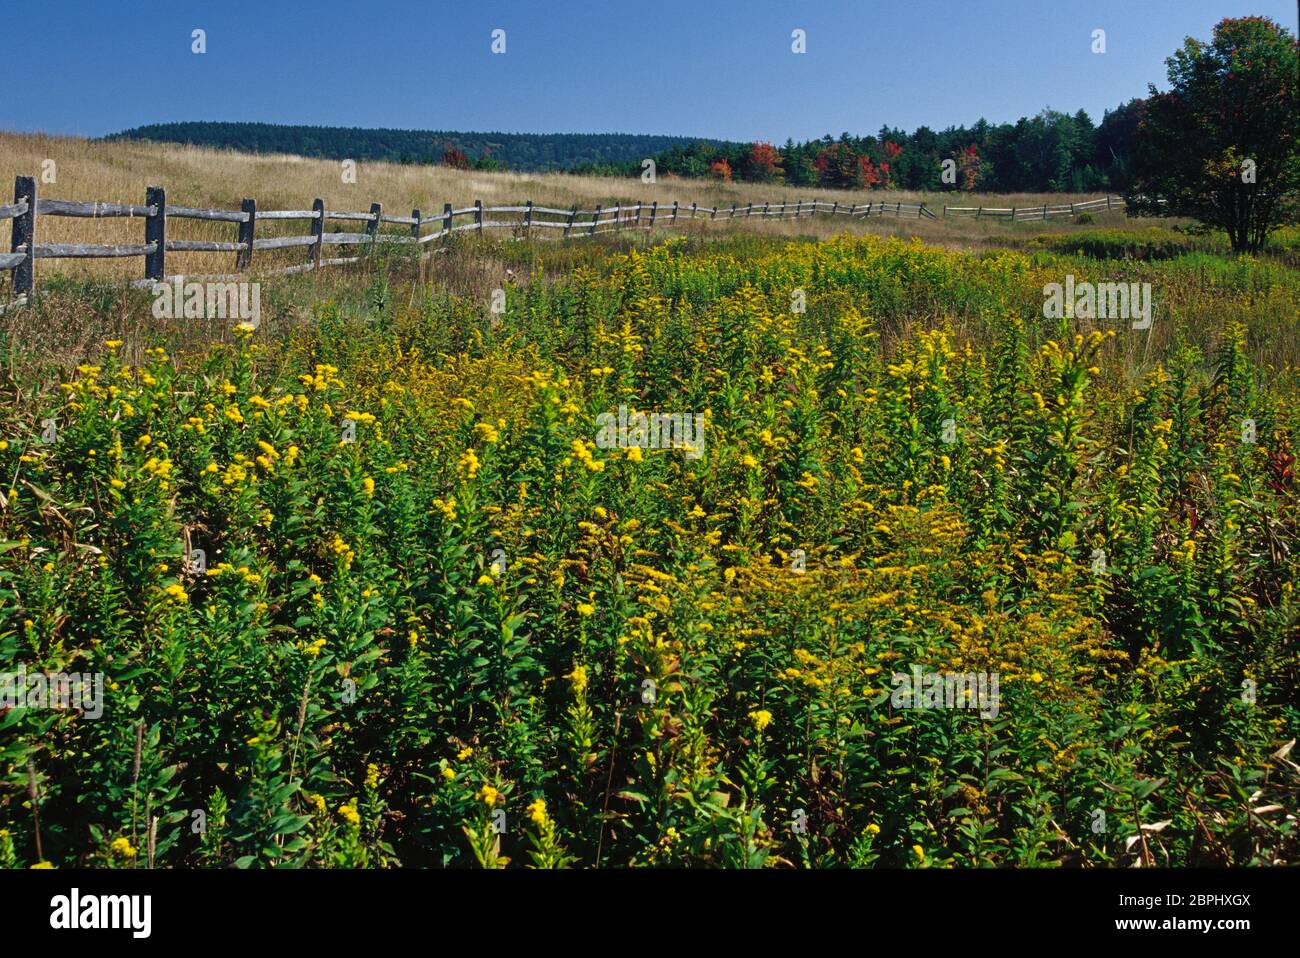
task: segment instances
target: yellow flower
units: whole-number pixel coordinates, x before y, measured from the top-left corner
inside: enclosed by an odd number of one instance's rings
[[[643,460],[643,455],[639,446],[629,446],[626,450],[626,459],[631,462],[636,463],[641,463]]]
[[[572,689],[575,694],[580,694],[586,690],[588,683],[588,674],[584,665],[575,665],[572,672],[564,676],[570,679]]]
[[[576,607],[579,614],[584,617],[590,616],[594,613],[595,609],[594,605],[587,603],[579,603]]]
[[[539,797],[534,800],[528,807],[529,818],[540,827],[544,827],[549,821],[545,800]]]
[[[757,710],[749,713],[749,717],[758,733],[764,731],[770,724],[772,720],[772,714],[767,710]]]
[[[872,823],[867,825],[865,831],[869,834],[874,836],[880,834],[880,828],[876,823]]]
[[[475,797],[481,800],[490,807],[492,807],[499,803],[502,799],[501,793],[491,784],[485,783],[478,792]]]
[[[337,810],[338,814],[346,820],[351,825],[355,827],[360,825],[360,817],[353,802],[340,805]]]
[[[53,864],[47,861],[41,861],[30,866],[30,870],[37,870],[52,869],[54,868]]]
[[[369,498],[373,497],[375,488],[375,483],[372,477],[367,476],[362,480],[363,491],[366,497]]]
[[[453,781],[456,777],[456,773],[451,767],[444,767],[441,772],[442,777],[448,781]]]
[[[474,748],[466,746],[457,755],[457,760],[463,761],[471,757],[474,752]]]
[[[120,855],[128,859],[136,857],[137,851],[124,836],[114,839],[110,846],[110,851],[114,854]]]

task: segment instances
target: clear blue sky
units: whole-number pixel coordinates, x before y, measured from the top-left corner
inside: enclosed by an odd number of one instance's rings
[[[1084,108],[1094,117],[1165,80],[1164,60],[1188,34],[1206,39],[1223,16],[1268,15],[1296,31],[1296,0],[589,0],[13,0],[9,0],[0,129],[98,135],[155,121],[219,120],[516,132],[640,132],[773,140],[874,132],[884,123],[907,128],[1017,119],[1048,107],[1069,112]],[[207,53],[191,53],[191,30],[206,29]],[[490,52],[490,32],[506,30],[506,54]],[[791,53],[791,30],[807,32],[807,53]],[[1107,53],[1092,54],[1090,33],[1106,30]]]

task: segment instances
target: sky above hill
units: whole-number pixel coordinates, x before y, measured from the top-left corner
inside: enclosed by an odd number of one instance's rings
[[[6,20],[5,92],[0,94],[0,129],[95,136],[154,121],[217,120],[478,131],[662,133],[745,140],[874,133],[883,124],[907,129],[1008,121],[1049,108],[1070,112],[1083,108],[1099,122],[1104,111],[1165,83],[1164,59],[1189,35],[1207,40],[1219,18],[1264,14],[1297,31],[1295,0],[893,0],[653,0],[314,0],[310,4],[283,0],[128,0],[39,0]],[[1093,53],[1093,30],[1105,30],[1105,53]],[[806,53],[792,52],[794,30],[805,31]],[[195,29],[205,31],[206,53],[193,53]],[[504,53],[493,53],[493,30],[504,30]]]

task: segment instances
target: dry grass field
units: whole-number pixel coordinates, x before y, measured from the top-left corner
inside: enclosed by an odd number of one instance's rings
[[[871,202],[923,202],[941,216],[938,221],[886,217],[868,222],[826,217],[761,223],[768,235],[829,237],[845,231],[911,237],[954,248],[975,248],[1004,244],[1010,235],[1068,230],[1073,224],[1065,221],[1016,223],[994,220],[942,219],[943,206],[1035,206],[1093,199],[1094,195],[985,194],[835,191],[777,185],[713,182],[666,176],[653,185],[630,179],[547,173],[458,171],[447,167],[357,163],[355,183],[344,183],[340,162],[285,155],[254,155],[166,144],[96,141],[79,138],[0,132],[0,169],[5,185],[18,175],[40,176],[45,160],[54,160],[56,182],[37,184],[42,197],[73,200],[142,203],[147,185],[164,186],[173,205],[237,209],[243,196],[256,198],[260,210],[308,208],[315,197],[323,198],[329,210],[365,211],[376,201],[388,212],[404,216],[416,207],[428,214],[441,211],[446,201],[459,208],[481,199],[485,205],[516,204],[530,199],[555,207],[627,204],[639,201],[723,206],[816,199],[847,204]],[[142,242],[143,225],[130,219],[93,220],[49,217],[40,220],[38,241],[119,244]],[[43,260],[38,269],[44,274],[136,278],[143,275],[143,263],[134,258],[114,260]],[[172,219],[168,237],[176,239],[234,240],[234,225]],[[230,270],[232,254],[186,253],[169,262],[169,272],[214,273]],[[258,253],[254,264],[266,267],[287,265],[302,258],[302,249]],[[306,232],[304,223],[259,222],[259,237]],[[719,232],[752,228],[752,224],[699,223],[690,228]],[[1098,216],[1099,221],[1121,223],[1125,216],[1120,212]],[[353,224],[333,223],[331,229],[351,229]]]

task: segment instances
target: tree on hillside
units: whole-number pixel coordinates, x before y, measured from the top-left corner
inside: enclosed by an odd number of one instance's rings
[[[1300,203],[1300,48],[1290,32],[1266,17],[1221,20],[1209,44],[1190,38],[1166,61],[1170,91],[1158,94],[1153,85],[1137,130],[1127,202],[1139,211],[1166,216],[1190,216],[1210,227],[1226,230],[1234,251],[1258,251],[1276,226],[1296,221]]]

